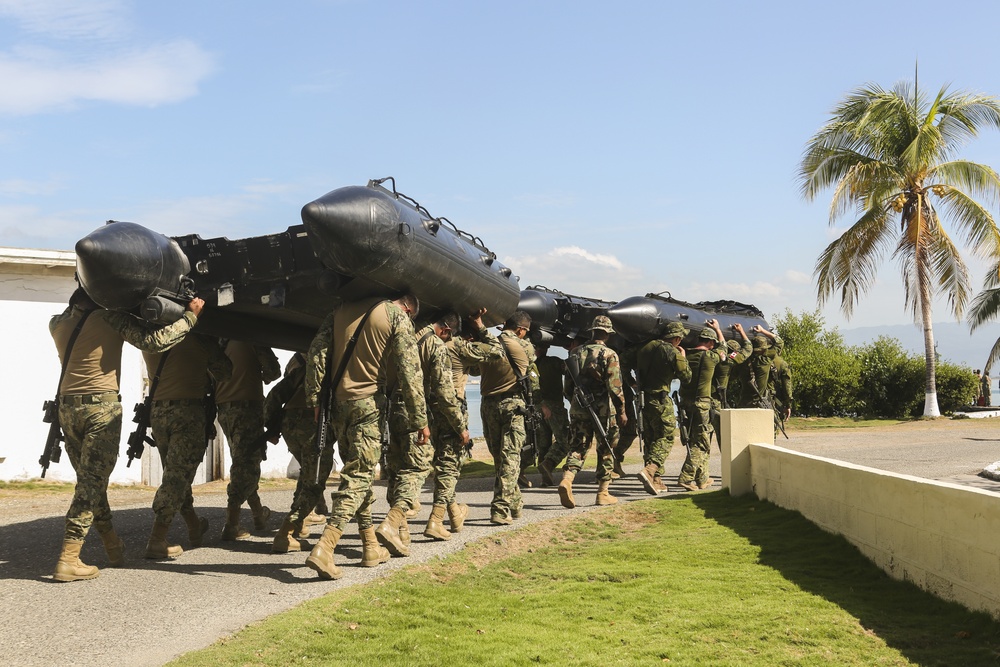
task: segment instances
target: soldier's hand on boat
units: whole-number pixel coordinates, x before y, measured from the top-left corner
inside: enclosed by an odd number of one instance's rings
[[[204,300],[198,297],[194,297],[187,303],[186,309],[192,312],[197,316],[199,316],[204,306]]]

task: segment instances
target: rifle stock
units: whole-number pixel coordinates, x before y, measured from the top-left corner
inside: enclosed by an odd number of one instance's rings
[[[581,389],[579,378],[579,359],[571,353],[567,361],[567,368],[574,386],[574,395],[580,405],[586,409],[595,427],[595,430],[599,439],[604,446],[610,450],[612,449],[605,429],[593,407],[593,398]]]
[[[128,446],[127,451],[128,459],[126,467],[129,467],[132,461],[136,458],[141,458],[147,443],[151,446],[155,446],[154,440],[147,435],[150,426],[151,412],[151,403],[152,399],[151,395],[147,395],[143,402],[135,405],[133,421],[137,425],[134,431],[130,435],[127,441]]]
[[[42,455],[38,461],[42,469],[40,476],[43,480],[51,462],[59,462],[61,458],[61,452],[60,443],[65,441],[62,431],[58,413],[58,398],[54,401],[44,401],[43,406],[43,422],[50,425]]]
[[[675,389],[670,396],[675,403],[677,411],[678,425],[682,443],[685,447],[689,447],[689,439],[688,418],[687,414],[679,397],[678,393]]]

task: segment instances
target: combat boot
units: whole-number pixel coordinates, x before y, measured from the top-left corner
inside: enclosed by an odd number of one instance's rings
[[[325,516],[329,514],[328,507],[325,498],[325,496],[321,494],[320,498],[316,505],[314,509],[314,513],[316,514]]]
[[[406,518],[402,510],[397,507],[393,507],[389,511],[385,519],[375,531],[376,536],[379,542],[388,549],[391,554],[397,556],[409,556],[409,549],[402,541],[399,534],[401,524],[406,523]]]
[[[203,517],[199,517],[193,508],[187,510],[183,510],[181,514],[187,526],[189,537],[189,544],[190,548],[197,548],[202,546],[203,536],[209,530],[209,523],[207,519]]]
[[[599,483],[598,493],[597,494],[595,504],[598,505],[610,505],[618,503],[618,499],[611,495],[609,491],[610,481],[604,481]]]
[[[532,482],[527,478],[526,473],[522,471],[518,477],[517,481],[517,485],[521,488],[532,488]]]
[[[657,475],[658,476],[654,476],[653,481],[654,488],[657,490],[658,494],[662,494],[668,491],[667,487],[662,480],[661,476]]]
[[[573,496],[572,485],[577,472],[566,469],[558,488],[558,492],[562,506],[569,509],[575,508],[575,500]]]
[[[654,463],[649,463],[636,475],[642,483],[645,491],[651,495],[659,495],[653,481],[654,477],[657,473],[658,466]]]
[[[300,521],[300,526],[293,532],[293,536],[298,539],[309,539],[311,536],[311,526],[304,521]]]
[[[111,567],[122,567],[125,563],[123,552],[124,544],[116,534],[110,521],[105,522],[103,521],[94,524],[98,532],[103,544]]]
[[[447,506],[448,516],[449,514],[450,533],[456,533],[461,532],[464,522],[468,515],[469,510],[468,504],[452,503]]]
[[[364,567],[375,567],[390,560],[390,554],[387,549],[379,545],[379,540],[377,539],[374,527],[370,527],[359,531],[362,544],[362,556],[361,565]]]
[[[614,462],[612,473],[612,479],[619,479],[625,477],[626,473],[623,469],[621,460],[615,457]]]
[[[408,551],[411,544],[411,537],[407,521],[403,521],[399,528],[399,535],[400,539]]]
[[[83,540],[64,540],[61,553],[56,565],[53,577],[56,581],[65,582],[92,579],[100,575],[97,567],[84,564],[79,558],[80,551],[83,545]]]
[[[699,490],[697,485],[694,480],[686,481],[680,481],[680,477],[678,480],[679,486],[690,491],[695,491]]]
[[[712,477],[707,477],[705,480],[698,484],[698,488],[703,490],[708,488],[712,486],[713,482]]]
[[[434,504],[431,513],[423,533],[425,537],[429,537],[439,540],[450,540],[451,534],[443,525],[445,513],[445,505]]]
[[[227,519],[222,532],[221,539],[224,541],[230,541],[246,539],[250,536],[249,532],[243,529],[240,524],[241,505],[227,505]]]
[[[271,549],[271,553],[285,553],[301,550],[301,544],[293,535],[296,531],[297,526],[286,516],[273,541]]]
[[[405,517],[410,518],[416,517],[422,507],[422,506],[419,500],[415,500],[413,506],[405,511]]]
[[[342,530],[328,524],[322,535],[306,560],[306,565],[318,573],[321,579],[338,579],[342,577],[342,572],[334,562],[334,550],[342,535]]]
[[[178,545],[170,545],[167,541],[167,533],[169,529],[169,524],[162,523],[155,519],[145,554],[145,558],[152,559],[176,558],[183,554],[183,549]]]
[[[546,458],[538,467],[542,480],[541,487],[550,487],[554,486],[554,480],[552,474],[555,464]]]
[[[267,507],[262,505],[258,492],[254,492],[248,499],[248,504],[251,510],[255,530],[259,532],[267,530],[267,523],[271,515],[271,510]]]

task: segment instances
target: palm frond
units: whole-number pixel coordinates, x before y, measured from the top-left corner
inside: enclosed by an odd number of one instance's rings
[[[840,291],[841,307],[846,316],[850,316],[859,297],[874,284],[879,264],[895,236],[894,228],[888,224],[888,216],[886,210],[871,210],[866,213],[837,239],[827,246],[817,261],[814,273],[816,277],[818,301],[822,304],[836,291]]]

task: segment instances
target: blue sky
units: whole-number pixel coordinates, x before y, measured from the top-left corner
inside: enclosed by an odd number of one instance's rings
[[[844,94],[869,81],[887,86],[911,77],[919,59],[921,85],[933,93],[942,85],[1000,95],[995,33],[1000,22],[1000,5],[967,2],[709,3],[631,2],[381,2],[303,0],[289,3],[96,0],[0,0],[0,246],[65,249],[107,219],[133,220],[167,234],[243,237],[273,233],[299,223],[300,206],[332,189],[392,174],[400,190],[484,240],[528,284],[542,284],[576,294],[613,299],[664,289],[684,300],[733,298],[754,303],[769,314],[815,308],[813,264],[835,232],[828,227],[828,196],[808,204],[800,198],[795,173],[803,148]],[[876,287],[847,322],[832,303],[823,310],[829,323],[848,327],[907,323],[897,267],[887,262]],[[1000,168],[1000,137],[994,131],[969,145],[963,155]],[[984,267],[971,262],[977,287]],[[935,319],[951,319],[940,305]]]

